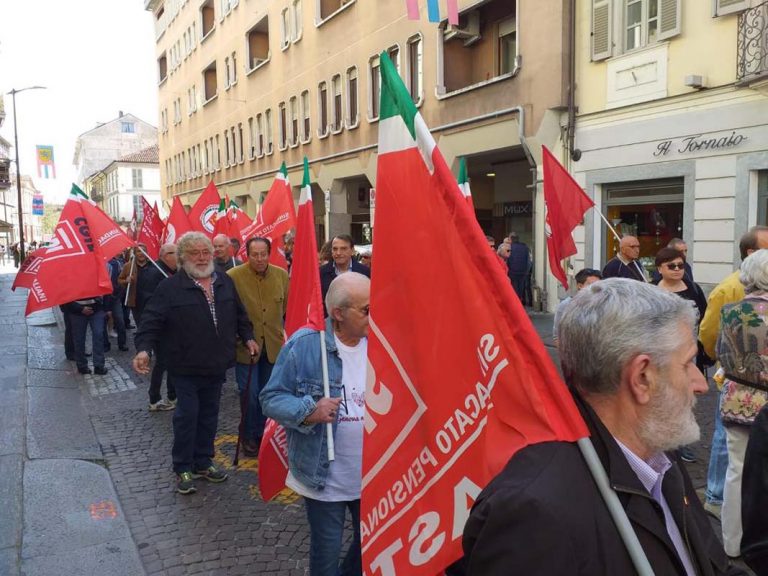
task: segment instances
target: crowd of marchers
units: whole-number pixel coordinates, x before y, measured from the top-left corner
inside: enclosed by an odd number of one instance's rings
[[[763,519],[767,504],[768,391],[768,228],[754,227],[740,239],[741,266],[705,297],[687,260],[687,245],[678,238],[657,253],[653,274],[639,264],[639,239],[625,235],[616,256],[601,270],[585,269],[576,274],[574,294],[557,307],[554,334],[565,380],[589,429],[594,447],[646,560],[655,574],[742,574],[734,559],[741,556],[757,574],[768,574],[768,523]],[[247,240],[245,263],[233,257],[239,249],[227,239],[191,232],[161,249],[158,261],[150,261],[143,249],[108,262],[114,288],[112,296],[78,301],[65,306],[71,338],[67,351],[83,373],[89,371],[85,350],[85,331],[91,326],[94,371],[104,373],[104,352],[113,337],[124,350],[131,321],[136,324],[134,370],[151,376],[149,410],[174,410],[172,460],[179,494],[194,494],[196,481],[223,482],[228,474],[213,462],[221,392],[227,370],[234,367],[244,419],[242,447],[245,457],[258,457],[267,417],[284,426],[288,436],[288,486],[303,497],[310,531],[310,575],[362,575],[360,548],[360,499],[370,282],[370,268],[356,260],[354,243],[349,236],[337,236],[320,250],[319,276],[326,313],[326,332],[301,328],[285,342],[283,329],[291,272],[270,264],[270,239],[256,237]],[[564,574],[632,574],[639,570],[575,443],[548,442],[523,448],[478,496],[463,532],[464,557],[445,571],[449,575]],[[695,458],[691,447],[701,440],[694,412],[695,396],[708,391],[708,369],[720,388],[704,503],[699,500],[684,465]],[[521,302],[530,297],[531,254],[514,232],[498,245],[488,239]],[[341,558],[346,513],[352,518],[353,541]],[[336,458],[329,462],[325,427],[331,423]],[[322,347],[327,352],[328,393],[323,388]],[[717,538],[708,515],[721,518],[722,538]],[[160,396],[164,373],[167,397]]]

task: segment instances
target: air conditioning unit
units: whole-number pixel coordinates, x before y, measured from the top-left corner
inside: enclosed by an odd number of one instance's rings
[[[444,34],[446,42],[455,38],[462,39],[465,46],[469,46],[475,43],[481,38],[480,31],[480,15],[478,11],[469,12],[465,17],[466,21],[464,26],[454,26],[449,24],[446,28]]]

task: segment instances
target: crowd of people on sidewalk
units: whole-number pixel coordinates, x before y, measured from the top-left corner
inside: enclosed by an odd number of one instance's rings
[[[601,270],[585,269],[575,274],[575,292],[556,308],[553,336],[566,380],[591,433],[592,442],[647,557],[656,574],[742,574],[729,560],[741,556],[760,574],[768,574],[768,522],[762,519],[768,496],[765,431],[768,427],[768,369],[764,362],[768,328],[768,227],[753,227],[740,240],[742,264],[706,297],[694,279],[684,240],[674,239],[657,253],[652,274],[639,263],[640,244],[635,236],[622,237],[617,255]],[[284,426],[288,439],[288,486],[303,497],[310,530],[310,572],[313,576],[360,575],[360,507],[370,285],[370,268],[356,260],[353,238],[339,234],[321,248],[319,276],[326,317],[325,341],[316,330],[300,329],[285,342],[284,325],[291,273],[270,263],[272,244],[268,238],[252,237],[245,246],[245,263],[236,259],[237,248],[228,238],[190,232],[161,248],[158,260],[150,260],[143,245],[108,262],[114,293],[63,305],[67,325],[67,353],[82,373],[90,373],[85,350],[86,330],[91,329],[93,372],[105,374],[104,354],[114,337],[120,350],[128,350],[131,319],[136,324],[134,370],[150,377],[149,411],[174,410],[172,460],[179,494],[195,494],[197,480],[222,483],[228,474],[213,461],[222,387],[228,370],[234,368],[243,419],[242,446],[245,457],[258,457],[267,417]],[[448,569],[447,574],[633,574],[632,561],[575,445],[561,441],[524,447],[477,499],[463,533],[464,558]],[[683,462],[693,462],[700,431],[693,414],[695,395],[708,391],[707,372],[712,366],[720,389],[704,503],[698,499]],[[520,300],[525,302],[532,259],[527,246],[513,232],[498,245],[488,239]],[[341,559],[346,513],[352,517],[353,540]],[[716,537],[706,513],[721,517],[723,546]],[[336,459],[329,461],[325,428],[331,423]],[[323,390],[323,370],[327,371],[329,390]],[[325,348],[328,360],[324,367],[320,349]],[[165,374],[167,396],[160,395]]]

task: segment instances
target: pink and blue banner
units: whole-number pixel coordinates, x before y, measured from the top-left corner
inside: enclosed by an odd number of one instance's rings
[[[446,0],[447,4],[448,22],[450,25],[457,26],[459,23],[458,4],[458,0]],[[440,17],[439,0],[427,0],[428,20],[435,23],[440,22]],[[418,0],[406,0],[407,14],[409,19],[416,20],[420,19]]]
[[[37,165],[38,177],[45,178],[56,178],[55,170],[53,146],[45,146],[37,145],[36,149]]]

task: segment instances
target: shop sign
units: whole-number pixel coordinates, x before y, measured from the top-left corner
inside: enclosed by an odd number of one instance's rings
[[[683,154],[697,152],[704,150],[715,150],[731,148],[739,145],[749,138],[745,135],[732,131],[730,135],[720,137],[702,138],[701,134],[675,140],[666,140],[659,143],[653,155],[655,157],[663,157],[674,151]]]
[[[515,216],[532,215],[532,201],[520,201],[518,202],[507,202],[503,203],[503,216]]]

